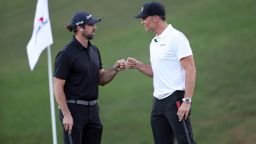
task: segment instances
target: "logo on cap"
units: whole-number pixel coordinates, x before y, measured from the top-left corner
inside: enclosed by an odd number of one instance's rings
[[[141,12],[142,12],[144,8],[142,5]]]
[[[77,22],[76,25],[77,26],[83,24],[83,21],[79,21],[81,22]]]
[[[92,17],[92,15],[88,15],[87,17],[86,15],[86,19],[88,19]]]

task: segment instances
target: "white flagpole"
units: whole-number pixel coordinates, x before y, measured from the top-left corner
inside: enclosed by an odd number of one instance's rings
[[[48,69],[49,83],[49,87],[50,99],[51,115],[52,128],[53,144],[57,144],[57,137],[56,124],[55,109],[54,99],[53,88],[53,81],[52,77],[53,79],[52,69],[51,54],[50,46],[49,45],[47,49],[48,61]]]

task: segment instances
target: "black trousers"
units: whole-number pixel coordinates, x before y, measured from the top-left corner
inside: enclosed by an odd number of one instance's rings
[[[76,104],[68,104],[68,106],[71,112],[73,118],[74,124],[72,130],[72,136],[73,144],[101,144],[101,140],[103,127],[99,116],[99,107],[97,104],[93,106],[87,106]],[[64,130],[63,123],[63,115],[61,111],[60,112],[60,120],[62,124],[63,130],[64,140],[64,144],[70,144],[67,131]]]
[[[174,144],[175,140],[179,144],[187,144],[188,142],[186,136],[185,131],[183,127],[182,122],[179,122],[177,114],[177,110],[176,103],[177,100],[181,102],[182,102],[182,98],[184,97],[184,91],[175,91],[175,92],[166,98],[160,100],[156,98],[153,99],[153,103],[151,117],[151,125],[153,133],[154,139],[154,143],[157,144]],[[195,142],[193,138],[192,129],[190,121],[190,120],[189,116],[188,119],[185,121],[190,139],[191,144],[195,144]]]

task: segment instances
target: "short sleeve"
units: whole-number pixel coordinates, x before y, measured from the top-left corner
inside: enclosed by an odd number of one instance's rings
[[[176,38],[176,52],[178,59],[181,59],[188,56],[193,55],[189,42],[185,35],[181,33],[178,33],[177,37]]]
[[[54,75],[57,79],[58,78],[66,80],[68,76],[71,66],[71,61],[65,53],[66,52],[62,51],[58,53],[55,59],[55,70]]]

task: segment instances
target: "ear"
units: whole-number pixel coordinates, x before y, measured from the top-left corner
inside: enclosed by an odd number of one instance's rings
[[[84,30],[84,28],[80,26],[78,26],[77,29],[77,31],[83,32]]]
[[[159,20],[159,16],[155,15],[154,17],[153,15],[153,21],[156,22]]]

